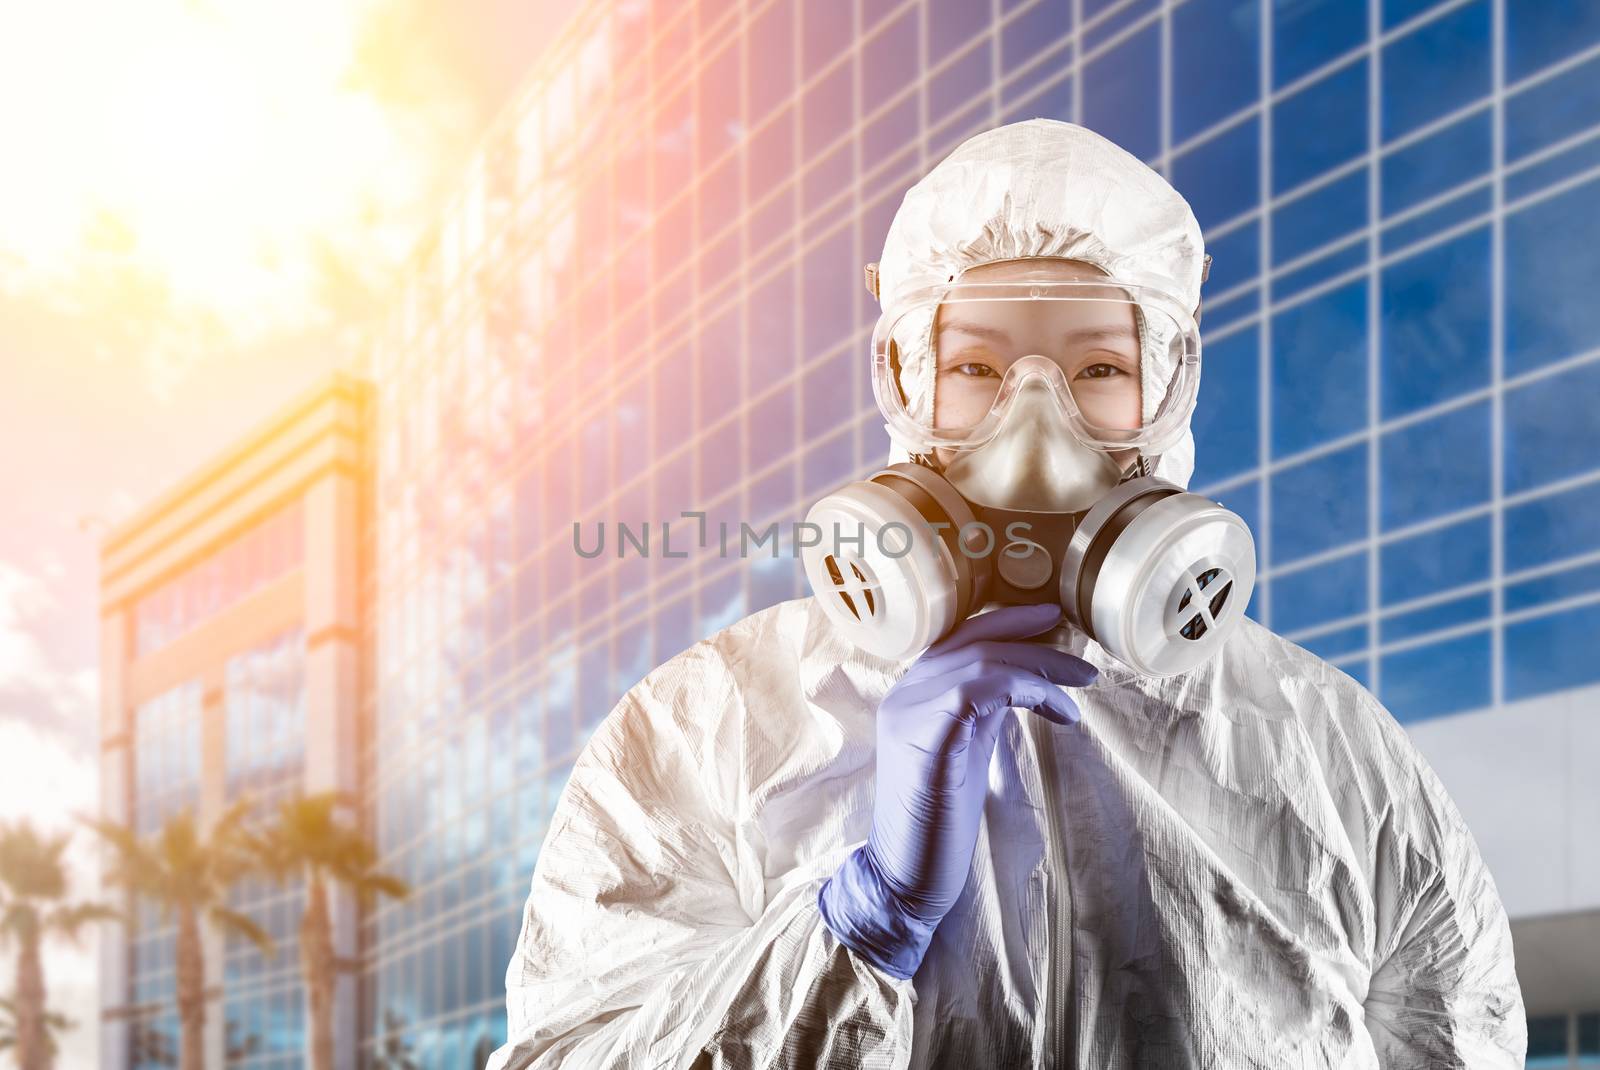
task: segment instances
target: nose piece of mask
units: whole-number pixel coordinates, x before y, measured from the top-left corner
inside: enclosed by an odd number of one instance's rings
[[[972,505],[946,477],[923,465],[900,462],[819,499],[805,518],[819,540],[801,551],[807,577],[823,611],[848,640],[868,652],[894,660],[914,656],[988,603],[1058,603],[1066,619],[1135,671],[1156,677],[1182,673],[1213,656],[1238,624],[1255,586],[1255,550],[1245,522],[1220,504],[1153,477],[1141,476],[1116,484],[1083,512],[1036,514]]]
[[[994,437],[976,449],[962,449],[944,465],[944,476],[973,505],[1038,513],[1081,513],[1122,480],[1122,471],[1106,452],[1083,444],[1068,426],[1061,403],[1042,376],[1028,376],[1017,389]]]
[[[1070,429],[1061,404],[1043,376],[1029,374],[1014,394],[994,436],[978,447],[959,451],[944,465],[943,474],[967,501],[980,506],[1040,513],[1068,513],[1084,511],[1119,482],[1123,472],[1107,453],[1084,445]]]

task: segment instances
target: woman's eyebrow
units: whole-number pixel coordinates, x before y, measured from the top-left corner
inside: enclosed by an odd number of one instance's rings
[[[955,319],[946,319],[941,322],[938,333],[942,334],[950,330],[960,331],[985,340],[1004,343],[1010,342],[1011,338],[1008,332],[1003,329]]]
[[[1123,324],[1114,326],[1106,325],[1080,328],[1067,332],[1062,338],[1067,342],[1084,342],[1126,340],[1137,341],[1136,331],[1129,325]]]

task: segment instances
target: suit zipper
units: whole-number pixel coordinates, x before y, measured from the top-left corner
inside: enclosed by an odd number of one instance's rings
[[[1056,779],[1055,751],[1049,724],[1036,713],[1028,716],[1034,733],[1036,758],[1040,769],[1052,857],[1058,861],[1060,868],[1054,891],[1054,937],[1052,951],[1058,946],[1064,947],[1064,954],[1051,957],[1048,994],[1049,1014],[1047,1034],[1053,1041],[1056,1070],[1067,1070],[1074,1065],[1069,1057],[1075,1041],[1075,1015],[1069,1016],[1071,1005],[1068,989],[1072,976],[1074,938],[1073,934],[1069,860],[1066,843],[1060,828],[1061,817]]]

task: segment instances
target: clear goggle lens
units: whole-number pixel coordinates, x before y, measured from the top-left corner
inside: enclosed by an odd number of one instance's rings
[[[992,436],[1007,405],[1025,385],[1047,385],[1055,395],[1064,417],[1080,439],[1098,448],[1164,448],[1183,430],[1196,398],[1199,373],[1199,336],[1193,320],[1176,301],[1148,287],[1098,280],[957,282],[929,289],[894,304],[880,319],[874,333],[874,391],[892,434],[916,449],[977,447]],[[932,405],[920,395],[932,386]]]

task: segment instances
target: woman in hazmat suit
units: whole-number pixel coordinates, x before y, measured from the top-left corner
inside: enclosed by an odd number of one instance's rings
[[[539,857],[507,983],[509,1033],[490,1068],[671,1067],[1521,1067],[1527,1038],[1507,916],[1459,811],[1391,715],[1354,680],[1242,614],[1255,571],[1247,528],[1219,505],[1183,492],[1193,468],[1192,414],[1199,377],[1198,303],[1207,260],[1192,210],[1161,176],[1106,139],[1073,124],[1038,118],[989,130],[965,142],[906,193],[869,279],[884,309],[874,340],[874,390],[895,447],[890,468],[817,504],[811,520],[865,522],[869,537],[807,557],[814,595],[760,610],[671,658],[630,690],[599,727],[573,768]],[[917,517],[940,523],[908,553],[876,548],[874,536]],[[1003,551],[969,553],[1000,531]]]

